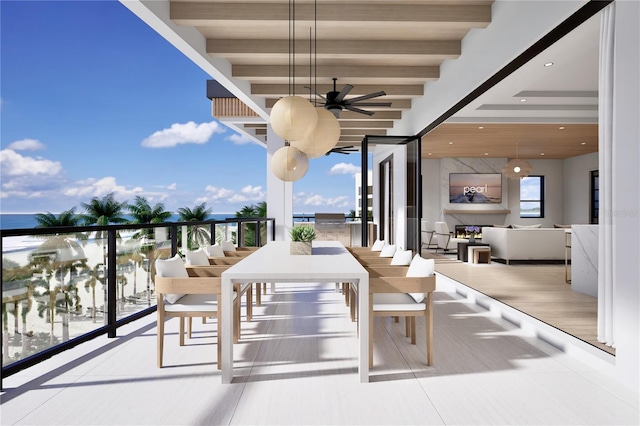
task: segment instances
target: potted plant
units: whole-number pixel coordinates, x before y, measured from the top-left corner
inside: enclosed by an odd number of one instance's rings
[[[290,245],[290,254],[295,255],[312,255],[312,242],[316,237],[315,229],[311,226],[293,226],[290,231],[291,242]]]
[[[476,234],[480,233],[480,228],[477,226],[473,225],[471,226],[467,226],[466,225],[465,230],[469,235],[469,242],[471,243],[475,243],[475,238]]]

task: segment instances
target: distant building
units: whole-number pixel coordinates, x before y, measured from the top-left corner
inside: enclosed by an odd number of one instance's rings
[[[362,195],[361,184],[361,173],[359,172],[354,175],[355,181],[355,211],[356,217],[362,217],[361,202]],[[368,215],[372,217],[373,211],[373,196],[372,175],[372,171],[368,171],[368,175],[367,202],[367,209],[369,213]]]

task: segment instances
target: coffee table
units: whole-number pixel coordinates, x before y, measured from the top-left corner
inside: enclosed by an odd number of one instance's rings
[[[488,243],[476,242],[460,242],[462,243],[458,243],[457,252],[457,259],[463,262],[467,262],[468,260],[468,250],[467,250],[469,246],[489,246],[489,244]]]

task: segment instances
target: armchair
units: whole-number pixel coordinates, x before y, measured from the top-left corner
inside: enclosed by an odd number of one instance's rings
[[[439,248],[443,249],[444,253],[448,252],[449,250],[453,250],[457,251],[457,244],[463,242],[469,243],[468,239],[459,238],[455,238],[449,230],[448,225],[444,222],[434,222],[435,232],[437,244],[436,251],[437,252]]]
[[[421,220],[421,249],[426,246],[427,249],[431,248],[432,242],[434,235],[435,230],[431,226],[430,222],[426,220]],[[437,244],[436,247],[437,249]]]
[[[157,298],[157,364],[160,369],[163,365],[164,327],[166,318],[179,317],[180,321],[179,328],[179,338],[180,346],[184,346],[184,318],[203,317],[216,315],[218,328],[221,320],[218,305],[221,295],[220,278],[202,277],[190,277],[181,258],[177,255],[169,259],[156,259],[156,273],[154,281]],[[221,347],[221,335],[219,327],[217,333],[217,368],[221,369],[222,352]],[[191,324],[189,320],[188,335],[191,338]],[[238,294],[234,292],[234,301]]]
[[[427,365],[432,365],[433,359],[433,314],[432,309],[433,293],[436,287],[436,278],[433,272],[434,263],[433,259],[423,259],[417,254],[409,267],[370,267],[370,291],[369,319],[369,365],[373,368],[373,324],[375,316],[406,317],[406,331],[411,340],[411,344],[416,344],[416,326],[415,317],[424,315],[426,334],[426,357]]]

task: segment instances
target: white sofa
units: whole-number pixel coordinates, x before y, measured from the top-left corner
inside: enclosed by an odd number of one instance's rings
[[[565,228],[540,228],[518,229],[491,227],[482,227],[482,242],[490,245],[492,257],[505,260],[508,265],[511,260],[565,260]],[[570,250],[568,255],[570,259]]]

